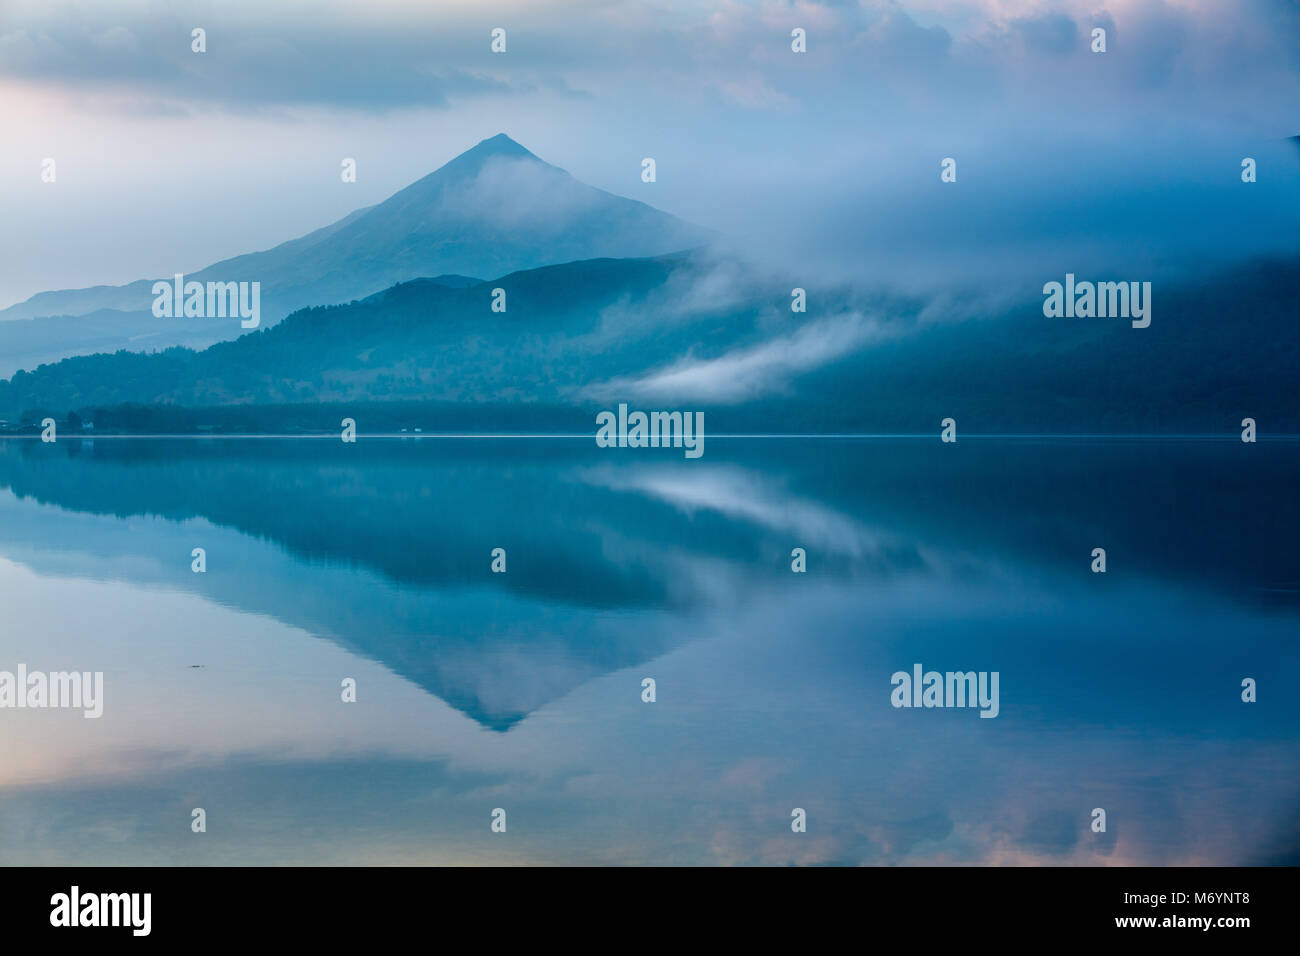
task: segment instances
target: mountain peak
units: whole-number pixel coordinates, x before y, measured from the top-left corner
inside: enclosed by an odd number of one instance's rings
[[[472,157],[481,161],[491,157],[504,157],[525,158],[540,161],[537,156],[503,132],[481,141],[473,147],[461,154],[453,162],[468,159]]]
[[[383,200],[303,237],[214,264],[191,274],[196,281],[231,281],[253,276],[261,283],[262,318],[268,325],[303,306],[350,302],[420,277],[441,276],[440,284],[473,282],[466,277],[499,277],[545,265],[599,258],[633,258],[660,255],[701,245],[709,234],[651,206],[584,184],[559,167],[547,163],[503,132],[482,140],[447,163]],[[145,278],[126,286],[44,294],[0,313],[0,375],[80,352],[133,348],[145,333],[152,348],[198,343],[188,336],[204,335],[204,343],[241,334],[240,323],[213,324],[160,323],[151,313],[153,279]],[[136,314],[137,320],[105,320],[101,328],[114,330],[109,337],[60,323],[32,334],[3,319],[87,315],[107,309]],[[18,342],[24,355],[15,359]]]
[[[424,185],[440,187],[450,182],[457,182],[467,177],[475,177],[490,163],[498,160],[534,163],[541,167],[549,167],[544,161],[504,133],[501,133],[483,140],[454,158],[412,186],[417,187]]]

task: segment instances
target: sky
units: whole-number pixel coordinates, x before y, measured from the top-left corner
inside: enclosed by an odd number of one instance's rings
[[[718,231],[775,265],[820,269],[842,278],[924,285],[965,278],[1000,280],[1122,266],[1151,274],[1251,254],[1300,249],[1300,120],[1300,6],[1285,0],[1024,0],[930,0],[926,2],[650,2],[439,3],[230,0],[191,3],[0,0],[0,309],[40,291],[191,272],[222,258],[276,245],[385,198],[485,138],[502,132],[591,185],[641,200]],[[1258,183],[1242,184],[1239,164],[1247,155],[1258,162]],[[944,157],[957,160],[957,183],[939,181]],[[807,53],[791,52],[791,29],[807,31]],[[640,181],[644,157],[656,159],[657,182]],[[356,183],[339,179],[344,157],[357,161]],[[1107,52],[1089,49],[1095,27],[1107,30]],[[206,29],[207,52],[190,50],[194,27]],[[491,31],[506,30],[506,53],[491,52]],[[45,158],[56,160],[56,182],[40,181]]]

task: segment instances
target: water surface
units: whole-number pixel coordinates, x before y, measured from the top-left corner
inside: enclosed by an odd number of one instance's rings
[[[731,439],[710,437],[706,457],[690,462],[673,450],[600,450],[588,439],[259,440],[255,439],[0,440],[0,669],[104,671],[104,717],[91,721],[72,711],[0,710],[0,861],[9,864],[419,863],[894,864],[939,863],[1297,863],[1300,785],[1297,626],[1300,610],[1299,443],[1194,441]],[[1000,672],[1000,711],[892,708],[890,675],[918,663],[927,669]],[[1241,702],[1242,678],[1258,681],[1258,703]],[[207,833],[190,832],[192,808],[207,810]],[[1107,573],[1090,572],[1093,548],[1107,549]],[[507,573],[491,573],[491,551],[506,548]],[[507,809],[507,833],[490,832],[495,807]],[[791,573],[794,547],[807,550],[807,573]],[[790,831],[794,807],[807,810],[807,833]],[[1090,831],[1094,807],[1107,809],[1107,832]],[[357,681],[357,703],[341,702],[340,681]],[[207,573],[190,570],[195,547],[206,549]],[[641,701],[645,677],[657,681],[657,702]]]

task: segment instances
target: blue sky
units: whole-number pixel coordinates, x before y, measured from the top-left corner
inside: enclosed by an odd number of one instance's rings
[[[42,290],[169,275],[292,238],[390,194],[488,136],[503,132],[592,185],[640,199],[735,237],[778,265],[923,286],[975,277],[1023,278],[1123,264],[1147,273],[1300,244],[1300,149],[1285,139],[1300,132],[1300,7],[1280,0],[1145,2],[948,0],[914,3],[712,2],[406,3],[123,2],[92,6],[58,0],[0,1],[0,103],[7,129],[0,155],[0,308]],[[1248,188],[1238,178],[1242,156],[1259,161],[1259,182]],[[958,183],[940,184],[939,161],[948,155],[958,160]],[[358,160],[358,182],[344,185],[337,174],[344,156]],[[40,162],[50,156],[59,164],[56,184],[40,183]],[[206,28],[208,52],[190,52],[190,29]],[[793,27],[808,30],[808,53],[789,50]],[[1107,53],[1088,50],[1093,27],[1107,29]],[[492,28],[507,29],[507,53],[489,51]],[[640,161],[656,158],[658,182],[641,183]]]

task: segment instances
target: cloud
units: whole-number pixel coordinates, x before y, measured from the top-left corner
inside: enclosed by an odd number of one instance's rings
[[[245,9],[236,3],[231,12],[180,16],[152,11],[110,13],[55,4],[17,23],[0,21],[0,78],[20,80],[71,92],[90,91],[198,107],[205,104],[240,111],[290,106],[328,106],[344,109],[382,110],[415,107],[445,108],[455,100],[492,94],[525,94],[539,87],[532,76],[490,59],[485,32],[482,55],[448,54],[446,39],[396,23],[376,25],[322,17],[249,20],[238,17]],[[197,23],[206,31],[206,53],[191,50],[191,31]],[[129,25],[108,25],[108,16],[127,16]],[[563,89],[562,84],[545,83],[547,90]]]
[[[929,290],[948,281],[1029,282],[1041,273],[1244,256],[1258,249],[1295,249],[1295,150],[1278,157],[1269,145],[1300,131],[1300,6],[1277,0],[1243,0],[1239,3],[1138,0],[922,0],[910,3],[709,0],[696,6],[649,0],[493,4],[490,21],[476,4],[379,1],[370,4],[238,1],[170,10],[148,0],[89,6],[67,0],[6,0],[0,4],[0,99],[9,147],[0,161],[13,240],[0,258],[0,303],[48,288],[125,281],[161,268],[185,245],[184,259],[197,265],[289,238],[347,212],[337,193],[322,201],[318,176],[333,182],[344,155],[364,161],[356,205],[376,203],[480,138],[503,130],[591,185],[636,198],[727,235],[801,281],[903,282]],[[121,233],[123,211],[158,199],[161,179],[180,177],[167,201],[177,219],[204,217],[205,228],[178,238]],[[87,187],[76,203],[61,208],[30,174],[30,156],[58,156],[62,181]],[[1243,155],[1260,159],[1261,180],[1246,192],[1235,171]],[[938,159],[958,158],[960,182],[940,188]],[[488,31],[497,24],[508,29],[508,53],[491,54]],[[200,23],[208,30],[208,53],[190,53],[189,30]],[[1095,24],[1108,29],[1108,53],[1091,54],[1088,35]],[[790,51],[793,25],[808,30],[808,53]],[[658,182],[639,181],[641,159],[658,160]],[[707,370],[682,369],[688,383]]]
[[[1070,16],[1060,13],[1052,13],[1044,15],[1015,19],[1010,25],[1012,33],[1024,46],[1027,51],[1038,51],[1049,54],[1066,55],[1077,50],[1080,42],[1080,30],[1078,24]]]
[[[573,228],[574,218],[593,212],[602,202],[601,194],[548,165],[524,158],[493,157],[486,161],[467,186],[444,194],[439,201],[439,216],[466,221],[475,221],[502,230],[519,230],[542,234],[565,233]]]
[[[592,469],[580,476],[588,483],[618,491],[638,493],[663,501],[689,514],[699,511],[713,511],[734,520],[750,522],[817,548],[856,559],[878,555],[903,543],[894,537],[867,528],[851,517],[813,500],[795,496],[753,472],[735,467],[704,467],[687,471],[668,469]]]
[[[488,22],[473,5],[370,4],[362,17],[356,7],[338,3],[268,8],[251,0],[171,14],[145,3],[98,10],[65,0],[40,4],[15,2],[0,21],[0,76],[70,89],[125,87],[138,95],[243,108],[324,104],[343,109],[443,108],[458,100],[485,96],[596,95],[608,101],[662,97],[699,101],[703,90],[714,107],[813,111],[831,103],[874,110],[901,117],[916,96],[957,120],[969,104],[1040,101],[1041,95],[1121,87],[1130,95],[1152,92],[1175,104],[1207,98],[1253,110],[1279,108],[1273,96],[1259,97],[1261,81],[1281,82],[1293,94],[1298,90],[1300,13],[1278,0],[1258,0],[1242,5],[1116,1],[1100,12],[1091,1],[1043,4],[991,2],[918,3],[909,12],[892,2],[836,3],[716,0],[698,7],[664,7],[650,1],[612,6],[596,1],[501,6]],[[1094,24],[1108,27],[1112,48],[1104,61],[1089,59],[1088,38]],[[507,53],[491,53],[488,30],[500,22],[507,30]],[[197,24],[208,30],[208,53],[191,53],[190,30]],[[789,33],[794,25],[808,30],[808,53],[792,54]],[[1078,69],[1051,68],[1067,61]]]
[[[587,391],[593,398],[606,399],[633,397],[654,400],[695,400],[726,404],[737,403],[785,389],[794,377],[845,356],[871,342],[883,340],[887,335],[880,323],[856,313],[807,324],[792,334],[706,360],[683,359],[663,369],[635,378],[622,378],[593,386]]]

